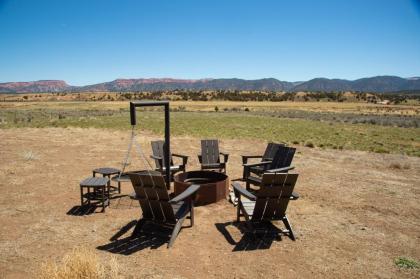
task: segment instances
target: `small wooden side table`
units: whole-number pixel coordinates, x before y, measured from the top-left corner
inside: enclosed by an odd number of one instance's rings
[[[98,168],[93,170],[93,177],[95,177],[97,173],[98,174],[102,174],[103,177],[107,177],[109,179],[108,184],[108,192],[111,188],[114,190],[118,190],[118,193],[121,193],[121,184],[118,180],[118,187],[112,187],[110,183],[111,183],[111,175],[115,175],[113,174],[119,175],[121,171],[119,169],[107,167],[102,167],[104,168]]]
[[[110,198],[108,184],[110,180],[106,177],[89,177],[80,182],[81,204],[82,206],[86,204],[90,205],[92,201],[96,201],[96,203],[102,206],[102,212],[105,212],[105,207],[110,204]],[[84,193],[84,189],[88,190]]]

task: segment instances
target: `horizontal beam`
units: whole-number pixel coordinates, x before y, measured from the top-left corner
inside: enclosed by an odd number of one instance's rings
[[[131,125],[136,125],[136,107],[140,107],[157,106],[164,106],[166,111],[169,107],[169,101],[131,101],[130,104],[130,115]]]
[[[148,106],[160,106],[169,105],[169,101],[163,100],[165,101],[132,101],[129,103],[135,106],[135,107]]]

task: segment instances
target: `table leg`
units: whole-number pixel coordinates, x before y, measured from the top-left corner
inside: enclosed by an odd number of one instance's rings
[[[90,200],[91,196],[90,191],[90,187],[87,187],[87,200],[89,205],[91,205],[91,198]]]
[[[111,176],[109,175],[105,175],[104,173],[103,177],[107,177],[108,178],[107,187],[107,195],[109,204],[110,204],[111,188],[111,179],[110,181]]]
[[[102,188],[102,212],[105,212],[105,194],[106,188],[105,184]]]
[[[81,206],[83,206],[84,205],[83,200],[83,188],[84,187],[80,186],[81,201]]]

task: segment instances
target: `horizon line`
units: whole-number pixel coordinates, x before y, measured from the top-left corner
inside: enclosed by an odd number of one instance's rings
[[[42,79],[26,81],[0,81],[0,84],[7,83],[28,83],[32,82],[53,81],[61,81],[66,83],[67,85],[72,86],[80,87],[105,83],[111,82],[119,80],[163,80],[186,81],[194,81],[194,82],[215,80],[220,79],[235,79],[249,81],[254,81],[266,79],[275,79],[281,82],[288,82],[292,83],[301,82],[305,82],[310,81],[316,79],[341,80],[351,81],[355,81],[361,79],[379,77],[396,77],[406,79],[420,78],[420,74],[407,77],[402,77],[397,75],[384,74],[372,76],[362,77],[354,79],[336,78],[332,78],[324,77],[320,76],[305,80],[289,81],[272,77],[256,78],[250,79],[235,77],[229,77],[209,78],[211,77],[203,78],[195,78],[197,79],[189,78],[185,78],[163,77],[152,77],[122,78],[114,78],[116,79],[100,82],[90,83],[82,85],[73,85],[69,83],[64,79]]]

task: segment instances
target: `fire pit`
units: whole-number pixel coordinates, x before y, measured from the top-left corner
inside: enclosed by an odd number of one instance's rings
[[[221,200],[225,198],[228,194],[228,176],[222,173],[210,171],[188,171],[190,172],[180,173],[174,176],[174,186],[175,196],[181,193],[191,185],[193,184],[197,184],[201,186],[199,191],[197,193],[195,201],[195,205],[204,205],[216,202]]]

